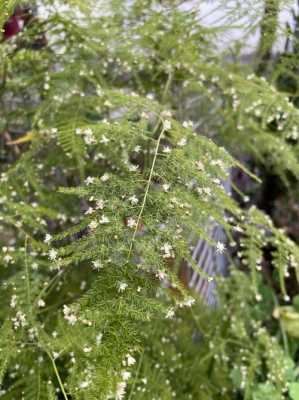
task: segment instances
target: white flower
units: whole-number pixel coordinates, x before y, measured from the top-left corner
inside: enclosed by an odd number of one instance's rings
[[[80,388],[83,389],[87,388],[90,384],[90,382],[88,381],[82,381],[79,385]]]
[[[124,292],[128,286],[128,284],[124,282],[119,282],[118,287],[118,292]]]
[[[127,354],[126,357],[127,361],[127,365],[130,366],[134,365],[136,363],[136,359],[132,356],[129,354]]]
[[[13,261],[13,257],[11,255],[7,254],[3,257],[3,260],[7,263],[11,263],[9,262]]]
[[[101,211],[104,207],[104,201],[101,199],[100,199],[96,201],[96,209],[101,209]]]
[[[100,331],[96,337],[96,344],[99,345],[101,344],[103,335]]]
[[[198,160],[198,161],[195,162],[195,164],[198,170],[202,171],[204,168],[204,166],[202,162]]]
[[[85,135],[84,140],[87,145],[90,145],[96,143],[96,141],[94,137],[92,136],[86,136]]]
[[[92,350],[92,348],[87,346],[86,345],[83,349],[83,352],[86,353],[90,353]]]
[[[19,310],[16,314],[16,315],[12,320],[14,328],[15,329],[20,328],[18,327],[23,327],[27,325],[26,316],[26,314],[25,314],[20,311]]]
[[[43,299],[39,299],[37,303],[38,307],[41,307],[39,308],[45,307],[45,301]]]
[[[187,143],[187,139],[186,138],[182,138],[178,141],[177,145],[181,147],[185,146]]]
[[[109,143],[109,139],[104,135],[103,134],[100,140],[100,144],[101,143],[105,145],[108,143]]]
[[[163,258],[173,258],[174,256],[173,248],[171,244],[167,243],[165,243],[162,247],[161,245],[161,250],[164,254],[163,253]]]
[[[164,123],[164,129],[167,130],[167,131],[171,129],[171,122],[169,120],[165,120]]]
[[[128,371],[123,371],[121,375],[122,375],[123,380],[126,381],[131,377],[131,373]]]
[[[34,262],[35,263],[32,263],[31,267],[33,270],[37,270],[38,268],[38,263]]]
[[[135,227],[137,222],[136,221],[136,220],[130,217],[130,218],[127,219],[127,225],[129,228],[133,228]]]
[[[52,238],[53,237],[49,234],[46,234],[45,236],[44,243],[50,243],[50,242]]]
[[[77,317],[73,314],[69,314],[71,315],[65,317],[66,321],[67,319],[70,325],[74,325],[77,321]]]
[[[138,170],[138,166],[136,165],[131,164],[128,168],[130,172],[136,172]]]
[[[103,267],[102,263],[98,260],[94,261],[92,261],[93,267],[93,269],[97,271],[101,269]]]
[[[121,382],[117,384],[116,395],[116,400],[122,400],[124,397],[125,396],[126,382]]]
[[[167,277],[166,276],[165,272],[161,271],[158,271],[156,274],[156,278],[157,276],[159,280],[163,280]]]
[[[109,218],[104,215],[102,215],[99,222],[101,223],[99,224],[106,224],[110,222]]]
[[[95,210],[91,207],[89,207],[85,212],[86,215],[92,214],[94,211]]]
[[[182,304],[182,306],[190,307],[195,303],[195,299],[193,298],[189,298],[185,300]]]
[[[56,260],[58,253],[55,249],[50,249],[49,254],[48,252],[49,256],[49,259],[52,261]]]
[[[66,304],[65,306],[64,304],[63,309],[64,318],[68,321],[70,325],[74,325],[77,321],[78,320],[76,316],[72,311]]]
[[[139,145],[135,146],[133,150],[134,152],[139,153],[141,151],[141,147],[142,146]]]
[[[163,153],[170,153],[171,151],[171,147],[169,146],[164,146],[163,151],[162,149]]]
[[[165,318],[168,319],[172,319],[174,317],[175,313],[174,309],[172,308],[170,308],[167,312]]]
[[[90,176],[89,176],[85,179],[85,183],[88,185],[93,184],[95,180],[95,178]]]
[[[138,199],[134,194],[133,196],[129,197],[129,202],[133,205],[134,205],[138,204],[139,200]]]
[[[218,241],[216,245],[216,253],[222,254],[226,249],[225,244],[219,241]]]
[[[99,223],[95,220],[94,220],[90,222],[88,226],[91,230],[95,230],[97,228],[98,224]]]
[[[17,297],[16,295],[12,295],[10,303],[10,307],[12,308],[16,308],[17,302]]]
[[[256,301],[260,302],[262,299],[262,298],[261,294],[257,293],[255,297],[256,297]]]
[[[166,183],[162,185],[163,190],[166,192],[168,192],[170,187],[170,184],[166,184]]]
[[[87,128],[81,133],[84,134],[84,139],[85,143],[89,145],[90,144],[96,143],[96,141],[93,135],[93,130],[92,132],[91,128]]]
[[[184,121],[182,125],[184,128],[192,128],[193,126],[193,122],[189,120],[190,121]]]
[[[104,173],[100,179],[103,183],[104,182],[108,181],[110,177],[108,173],[105,173],[105,175]]]
[[[84,134],[89,136],[93,134],[93,132],[91,128],[86,128],[83,133],[84,133]]]
[[[110,101],[106,100],[105,99],[104,106],[109,107],[113,106],[112,105],[112,103]]]

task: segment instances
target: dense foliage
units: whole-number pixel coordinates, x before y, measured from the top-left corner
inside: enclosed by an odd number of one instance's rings
[[[33,16],[32,7],[16,15],[25,28],[0,43],[0,121],[1,143],[0,232],[1,320],[0,355],[1,399],[195,399],[243,399],[248,400],[299,399],[298,354],[299,324],[298,300],[299,260],[298,237],[289,223],[280,223],[277,206],[269,210],[263,202],[263,188],[270,174],[275,182],[269,193],[278,185],[286,201],[293,206],[298,200],[299,162],[296,53],[297,39],[290,31],[292,50],[274,61],[269,55],[274,41],[273,22],[279,2],[271,1],[257,20],[266,32],[256,64],[245,65],[239,61],[239,44],[230,48],[233,58],[216,45],[226,27],[208,28],[200,23],[202,2],[191,2],[139,0],[131,1],[52,1],[42,0]],[[203,273],[190,255],[195,238],[203,238],[220,253],[226,253],[230,263],[229,277],[216,277],[218,299],[216,308],[207,307],[198,294],[189,290],[179,278],[181,261],[189,263],[199,274]],[[210,223],[219,223],[225,230],[229,243],[214,241],[209,232]],[[0,24],[4,24],[16,5],[26,7],[20,2],[2,0]],[[224,183],[233,175],[232,170],[247,182],[245,186],[233,180],[231,193],[224,190]],[[255,0],[258,9],[264,10],[264,2]]]

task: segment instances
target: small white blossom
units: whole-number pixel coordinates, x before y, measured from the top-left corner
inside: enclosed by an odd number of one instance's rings
[[[109,139],[104,135],[103,134],[100,140],[100,144],[101,143],[105,145],[109,143]]]
[[[104,215],[102,215],[99,221],[100,224],[108,224],[110,222],[109,218]]]
[[[98,224],[99,223],[95,220],[94,220],[90,222],[88,226],[91,230],[95,230],[97,228]]]
[[[13,261],[13,257],[9,254],[6,254],[3,258],[3,260],[7,263],[9,263]]]
[[[15,329],[19,328],[20,327],[25,327],[27,325],[26,314],[20,311],[19,310],[16,314],[16,315],[12,320],[14,328]]]
[[[127,225],[129,228],[133,228],[135,227],[137,223],[136,220],[130,217],[130,218],[127,219]]]
[[[131,164],[128,168],[130,172],[136,172],[138,170],[138,166],[136,165]]]
[[[174,317],[175,313],[174,309],[172,308],[170,308],[167,312],[165,318],[168,319],[172,319]]]
[[[136,363],[136,359],[132,356],[129,354],[126,355],[127,365],[130,366],[131,366],[135,364]]]
[[[131,373],[128,371],[123,371],[121,375],[122,375],[123,380],[126,381],[131,377]]]
[[[128,286],[128,284],[124,282],[119,282],[118,287],[118,292],[124,292]]]
[[[92,261],[93,268],[92,266],[92,268],[97,271],[101,269],[102,267],[103,269],[103,267],[102,263],[98,260],[94,260],[96,261]]]
[[[55,249],[50,249],[49,254],[48,252],[49,256],[49,259],[52,261],[56,260],[58,253]]]
[[[104,207],[104,200],[100,199],[96,201],[96,209],[100,209],[101,211]]]
[[[85,183],[88,185],[93,184],[95,181],[95,177],[88,176],[85,180]]]
[[[50,234],[46,234],[45,236],[44,243],[48,243],[46,244],[50,243],[51,239],[52,241],[52,236]]]
[[[103,335],[100,331],[96,337],[96,344],[99,345],[101,344],[103,336]]]
[[[262,299],[262,295],[259,293],[257,293],[255,297],[256,299],[256,301],[260,302]]]
[[[201,171],[204,169],[204,166],[202,162],[198,160],[198,161],[195,162],[195,164],[198,170]]]
[[[45,307],[45,301],[43,299],[39,299],[37,303],[38,307],[41,307],[39,308]]]
[[[156,273],[156,277],[158,277],[158,279],[162,281],[163,280],[167,277],[166,276],[165,272],[161,271],[159,271]]]
[[[216,245],[216,253],[222,254],[226,249],[225,244],[219,241],[218,241]]]
[[[12,295],[10,303],[10,307],[12,308],[16,308],[17,302],[17,297],[16,295]]]
[[[95,210],[91,207],[89,207],[85,212],[86,215],[89,215],[93,213],[94,211]]]
[[[162,153],[170,153],[171,151],[171,147],[169,146],[164,146],[162,151],[164,152]]]
[[[84,139],[85,143],[89,145],[92,144],[96,143],[95,136],[94,138],[93,131],[90,129],[92,128],[88,128],[86,129],[82,132],[84,136]]]
[[[86,380],[87,381],[82,381],[79,385],[80,389],[84,389],[88,387],[90,384],[90,382]]]
[[[65,305],[63,306],[63,310],[64,318],[66,319],[70,325],[74,325],[77,321],[78,320],[76,316],[72,311],[67,305]]]
[[[104,173],[101,177],[100,179],[103,183],[104,182],[108,181],[110,177],[108,173]]]
[[[130,199],[128,199],[131,204],[134,205],[138,204],[139,200],[138,199],[135,195],[132,196],[128,198]]]
[[[165,243],[162,247],[161,245],[161,250],[163,253],[163,258],[173,258],[174,256],[173,248],[171,244],[167,243]]]
[[[115,393],[116,400],[122,400],[124,397],[125,396],[126,382],[121,382],[117,384],[116,395]]]
[[[182,304],[182,306],[190,307],[195,303],[195,299],[193,298],[189,298],[185,300]]]
[[[83,352],[86,353],[90,353],[92,350],[92,348],[87,346],[86,345],[83,349]]]
[[[180,139],[177,143],[178,146],[182,147],[186,145],[187,143],[187,139],[184,137]]]
[[[164,129],[168,131],[171,129],[171,122],[169,120],[165,120],[164,123]]]

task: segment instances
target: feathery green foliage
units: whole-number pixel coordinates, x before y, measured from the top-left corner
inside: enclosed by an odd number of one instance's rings
[[[269,399],[275,398],[294,399],[298,375],[294,360],[298,344],[271,315],[278,301],[289,300],[285,279],[290,275],[299,278],[299,246],[273,224],[270,217],[255,207],[243,209],[223,185],[232,169],[240,169],[257,183],[261,180],[238,160],[240,153],[250,155],[257,165],[275,173],[289,190],[299,175],[297,126],[299,121],[299,112],[286,93],[278,91],[271,80],[248,73],[248,67],[225,61],[216,46],[218,30],[205,27],[198,22],[198,9],[184,10],[178,3],[138,0],[131,2],[67,2],[62,10],[60,2],[42,1],[39,8],[45,12],[16,36],[0,44],[0,65],[1,131],[6,142],[1,151],[2,166],[0,194],[1,242],[1,316],[0,355],[1,399],[172,399]],[[212,221],[224,227],[231,249],[239,247],[238,254],[231,259],[231,276],[225,279],[216,276],[220,304],[215,310],[204,306],[198,294],[190,292],[178,278],[179,263],[184,259],[200,274],[200,266],[195,265],[190,253],[190,237],[204,238],[220,252],[222,243],[211,240],[208,227]],[[271,284],[263,279],[262,266],[265,261],[271,272]]]

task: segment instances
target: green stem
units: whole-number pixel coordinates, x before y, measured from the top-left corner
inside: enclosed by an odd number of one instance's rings
[[[140,211],[137,220],[135,228],[132,239],[130,245],[128,256],[128,261],[130,257],[132,252],[133,246],[141,219],[145,206],[149,191],[155,166],[156,161],[161,140],[165,131],[165,127],[163,123],[163,127],[161,131],[157,140],[153,161],[151,167],[150,172],[145,191]]]
[[[54,359],[51,355],[49,351],[46,351],[48,356],[50,359],[52,363],[54,371],[56,376],[61,390],[63,394],[65,400],[69,400],[64,388],[63,384],[61,379]]]
[[[26,277],[27,295],[27,304],[30,316],[32,315],[31,295],[30,274],[29,271],[27,254],[28,238],[27,234],[25,237],[25,269]]]

